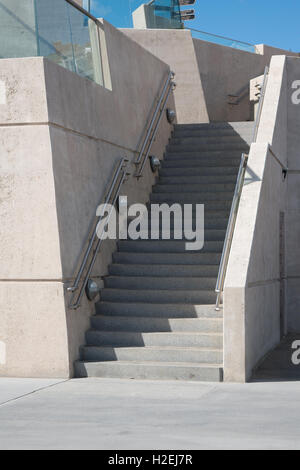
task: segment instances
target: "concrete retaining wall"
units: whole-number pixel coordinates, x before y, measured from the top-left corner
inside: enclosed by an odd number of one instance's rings
[[[183,124],[194,123],[209,122],[209,118],[207,110],[206,100],[203,89],[192,38],[190,31],[184,30],[170,30],[148,29],[141,30],[137,29],[124,29],[123,32],[129,37],[138,43],[165,62],[170,65],[170,67],[176,74],[176,79],[177,87],[174,94],[175,99],[178,123]],[[155,69],[151,73],[156,74]]]
[[[86,300],[78,311],[70,311],[67,307],[69,296],[66,291],[86,242],[86,238],[97,207],[103,197],[116,163],[125,155],[133,162],[151,112],[154,100],[166,79],[169,67],[109,24],[104,22],[112,89],[106,89],[42,58],[0,60],[0,185],[1,260],[0,269],[0,339],[1,345],[0,376],[67,377],[73,374],[73,362],[77,356],[95,306]],[[123,194],[128,194],[130,201],[143,202],[147,200],[154,178],[147,164],[144,177],[138,182],[133,177],[125,184]],[[152,153],[162,158],[172,128],[164,117]],[[116,244],[106,242],[93,274],[97,277],[105,274]],[[174,108],[172,95],[169,104]],[[130,164],[131,172],[135,168]]]
[[[293,53],[264,45],[257,45],[257,54],[197,39],[192,38],[190,30],[127,29],[123,30],[126,34],[169,65],[176,74],[177,89],[175,93],[175,99],[178,116],[178,122],[183,124],[212,121],[229,122],[254,120],[253,109],[250,103],[249,88],[249,83],[251,79],[263,74],[265,66],[270,64],[271,56],[276,55],[293,55],[299,57],[299,53]],[[228,95],[237,95],[237,99],[232,98]],[[229,104],[236,101],[238,104]]]
[[[294,55],[299,57],[299,54],[294,54],[290,52],[263,45],[256,46],[258,54],[248,52],[196,39],[193,39],[199,70],[206,103],[208,114],[211,121],[241,121],[254,120],[253,110],[250,103],[249,90],[249,84],[250,80],[264,73],[265,66],[269,65],[272,56],[279,55]],[[237,99],[230,99],[228,95],[237,95]],[[239,104],[230,104],[230,102],[236,102]]]
[[[283,236],[280,226],[281,214],[286,215],[286,205],[288,181],[283,178],[282,166],[287,167],[287,106],[288,100],[286,56],[272,57],[268,84],[256,143],[251,145],[245,183],[242,194],[229,262],[224,293],[224,364],[226,381],[245,381],[251,377],[253,369],[263,356],[279,343],[281,336],[286,333],[283,328],[284,320],[287,314],[284,301],[285,276]],[[287,233],[293,227],[286,226]]]

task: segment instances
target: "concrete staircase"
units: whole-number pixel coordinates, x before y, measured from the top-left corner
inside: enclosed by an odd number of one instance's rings
[[[205,247],[199,252],[185,252],[185,241],[178,240],[120,241],[101,294],[101,300],[97,305],[97,313],[91,320],[91,328],[86,335],[86,344],[81,351],[81,360],[76,363],[75,368],[77,377],[107,377],[149,379],[176,379],[206,381],[221,381],[223,369],[223,321],[221,312],[216,312],[214,307],[216,296],[214,291],[241,154],[249,149],[253,123],[217,123],[211,124],[177,125],[166,151],[159,177],[150,198],[152,203],[205,203]]]

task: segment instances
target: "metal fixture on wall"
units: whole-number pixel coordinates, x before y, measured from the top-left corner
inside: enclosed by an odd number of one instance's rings
[[[86,286],[86,293],[88,300],[92,301],[93,300],[96,298],[100,291],[100,287],[98,285],[94,280],[90,279],[89,279]]]
[[[160,159],[154,156],[150,156],[149,159],[150,157],[150,164],[152,172],[154,173],[160,168],[161,164],[160,160],[158,160]]]
[[[176,112],[173,110],[169,108],[168,108],[166,112],[167,116],[167,119],[170,124],[174,124],[173,123],[176,117]]]

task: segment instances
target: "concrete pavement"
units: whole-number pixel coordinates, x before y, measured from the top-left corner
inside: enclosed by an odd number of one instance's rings
[[[217,384],[190,382],[137,381],[113,379],[84,379],[65,381],[18,379],[1,378],[0,383],[0,449],[118,449],[122,450],[159,449],[300,449],[300,439],[298,434],[300,415],[300,382],[285,382],[238,384]]]

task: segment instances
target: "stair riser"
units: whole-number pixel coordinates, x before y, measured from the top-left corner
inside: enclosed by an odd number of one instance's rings
[[[179,161],[194,162],[192,161],[201,162],[216,162],[217,165],[224,161],[225,165],[229,158],[230,159],[236,161],[234,162],[239,162],[241,159],[242,153],[240,150],[234,151],[221,151],[215,150],[207,152],[203,151],[199,151],[195,150],[196,151],[180,152],[166,152],[164,156],[164,161],[170,161],[174,162]]]
[[[103,301],[96,304],[96,311],[98,315],[121,316],[147,317],[168,318],[222,318],[222,313],[216,311],[214,305],[205,305],[163,304],[132,303],[127,303],[107,302]]]
[[[223,247],[223,242],[215,241],[209,242],[205,241],[203,248],[199,249],[191,250],[187,250],[186,243],[185,241],[161,240],[162,241],[149,240],[145,241],[139,240],[141,241],[122,241],[118,242],[119,251],[129,253],[133,252],[134,253],[184,253],[188,251],[200,252],[207,253],[222,253]],[[197,248],[196,244],[194,248]]]
[[[199,197],[213,193],[221,193],[221,197],[225,193],[230,193],[233,197],[233,193],[235,189],[236,184],[192,184],[188,183],[186,184],[158,184],[153,187],[153,193],[166,194],[175,193],[179,195],[183,193],[197,193],[198,197]]]
[[[222,349],[222,335],[207,335],[188,333],[148,333],[108,332],[90,331],[86,333],[87,345],[96,346],[115,346],[115,345],[127,347],[160,346],[168,346],[188,348],[188,347],[209,348],[213,348]]]
[[[236,183],[236,176],[223,176],[218,176],[187,176],[189,177],[182,176],[164,177],[162,176],[158,178],[158,184],[161,185],[173,186],[184,185],[205,185],[209,186],[211,184],[221,184],[225,183],[235,187]]]
[[[217,278],[206,278],[204,277],[199,279],[195,278],[182,278],[174,277],[170,278],[152,277],[138,277],[132,278],[115,276],[117,277],[106,277],[104,280],[104,284],[106,288],[127,289],[134,289],[157,290],[179,289],[182,290],[215,289]]]
[[[168,265],[219,265],[221,257],[221,253],[196,253],[192,252],[186,253],[146,253],[118,252],[113,254],[113,258],[114,262],[119,263],[133,264]]]
[[[230,144],[243,146],[251,144],[251,136],[249,135],[246,142],[240,135],[233,136],[235,135],[226,135],[198,136],[184,136],[176,134],[170,140],[170,145],[192,145],[199,146],[215,144],[221,145],[223,144],[230,145]]]
[[[172,201],[170,198],[163,201],[151,201],[151,203],[148,202],[146,206],[150,214],[150,212],[155,209],[151,206],[154,204],[159,205],[166,204],[169,206],[169,210],[173,204],[177,204],[181,206],[182,214],[184,210],[184,205],[187,204],[193,205],[192,209],[195,213],[196,204],[202,205],[203,203],[205,212],[210,211],[225,211],[229,212],[232,205],[232,200],[227,200],[223,201],[223,200],[204,201],[200,199],[196,201],[191,199],[186,198],[186,200],[182,201],[182,197],[178,202],[177,198],[173,198]]]
[[[156,235],[155,240],[161,240],[159,241],[170,240],[175,241],[180,239],[186,242],[189,241],[185,236],[182,226],[177,226],[178,232],[178,237],[177,234],[177,230],[175,231],[171,228],[168,230],[163,231],[159,228],[158,230],[156,225],[152,227],[153,232],[151,234],[151,228],[147,231],[140,231],[140,240],[151,240],[151,238],[154,234],[158,233],[158,238]],[[209,230],[205,228],[205,238],[208,242],[213,241],[224,242],[226,230]],[[195,224],[193,223],[192,229],[195,230]],[[227,223],[222,226],[225,227],[227,226]]]
[[[233,191],[223,192],[186,192],[174,191],[170,193],[162,192],[158,192],[152,193],[150,199],[151,203],[158,203],[163,204],[166,200],[170,202],[175,203],[200,204],[204,204],[212,202],[223,203],[227,203],[223,205],[228,208],[228,202],[232,203],[233,195]]]
[[[118,362],[108,363],[83,363],[77,362],[75,365],[75,371],[76,377],[88,377],[111,378],[119,378],[147,380],[181,380],[207,382],[222,382],[222,369],[216,368],[204,368],[188,366],[174,367],[170,368],[169,365],[165,366],[138,364],[123,364]]]
[[[191,158],[186,158],[182,156],[182,158],[174,159],[170,158],[166,158],[166,159],[162,161],[161,166],[163,169],[174,168],[183,168],[187,169],[192,168],[198,168],[209,167],[213,168],[224,167],[228,167],[237,170],[240,164],[241,158],[240,156],[236,158]]]
[[[172,278],[181,277],[189,278],[192,277],[217,277],[218,273],[218,266],[176,266],[175,269],[173,265],[168,266],[164,266],[160,265],[155,266],[147,265],[137,266],[113,264],[109,266],[109,274],[115,276],[147,276],[155,276],[159,278],[168,277],[174,277]]]
[[[121,301],[130,302],[169,303],[203,304],[214,304],[216,300],[216,296],[215,292],[206,290],[200,291],[177,291],[168,290],[166,291],[162,290],[154,292],[150,290],[134,290],[112,289],[104,288],[106,289],[101,290],[101,300],[110,301],[123,302]]]
[[[215,240],[222,241],[226,232],[227,227],[228,223],[228,218],[219,218],[220,214],[214,217],[210,217],[210,213],[206,211],[205,216],[204,225],[205,235],[205,239],[209,241]],[[148,220],[148,224],[149,230],[146,232],[141,230],[141,235],[149,234],[148,238],[151,238],[151,228],[154,230],[158,230],[159,235],[159,239],[162,238],[162,231],[161,224],[155,223],[151,224],[151,220]],[[171,219],[170,226],[170,234],[172,239],[174,236],[174,228],[183,230],[183,224],[174,223]],[[196,228],[196,218],[191,219],[187,219],[189,226],[192,224],[192,229],[195,230]]]
[[[99,330],[102,332],[107,331],[144,332],[142,333],[153,332],[183,332],[216,333],[223,333],[223,321],[220,319],[161,319],[157,318],[123,317],[93,316],[91,319],[91,324],[93,329]]]
[[[185,152],[214,151],[214,150],[223,151],[245,152],[249,151],[248,145],[237,143],[232,142],[230,143],[226,143],[216,144],[214,143],[186,145],[188,144],[176,145],[168,145],[166,149],[167,153]]]
[[[251,142],[253,135],[253,129],[249,129],[241,129],[237,132],[232,129],[222,129],[200,130],[193,130],[175,129],[172,134],[172,138],[178,139],[187,138],[213,138],[217,140],[224,137],[228,138],[235,138],[235,137],[239,138],[243,141],[246,141],[247,143]]]
[[[174,131],[181,130],[202,130],[206,132],[208,130],[222,130],[224,129],[238,132],[242,130],[249,129],[254,129],[254,121],[240,121],[238,122],[217,122],[194,124],[174,124]]]
[[[186,168],[160,168],[160,176],[164,176],[168,177],[175,176],[201,176],[203,177],[207,175],[214,176],[228,175],[232,176],[236,178],[238,173],[238,165],[234,168],[230,166],[215,167],[215,166],[210,167],[206,165],[202,167]]]
[[[223,357],[222,350],[196,350],[180,348],[176,349],[134,348],[96,347],[85,347],[87,348],[82,348],[81,357],[83,361],[139,361],[172,362],[184,362],[212,364],[218,364],[222,365]]]

